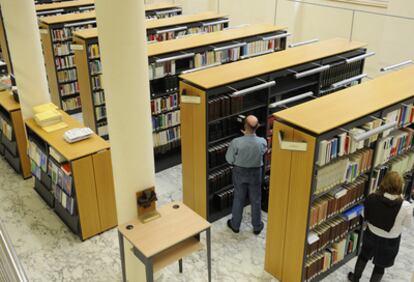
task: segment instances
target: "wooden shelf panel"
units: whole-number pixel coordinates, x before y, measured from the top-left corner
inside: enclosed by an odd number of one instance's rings
[[[359,118],[366,116],[381,109],[407,99],[414,96],[414,80],[412,79],[414,75],[414,65],[403,69],[363,83],[352,87],[291,108],[274,114],[275,117],[282,120],[305,129],[318,135],[348,123]]]
[[[178,260],[195,252],[203,248],[203,244],[199,242],[196,238],[189,238],[178,244],[168,249],[153,257],[153,264],[154,272],[158,271],[167,266],[178,261]]]
[[[365,47],[366,43],[356,42],[341,38],[335,38],[282,51],[271,54],[232,63],[192,73],[181,75],[180,78],[204,89],[209,89],[230,84],[234,82],[258,76],[309,62],[342,53]],[[223,75],[224,72],[229,75]]]
[[[41,4],[37,4],[35,5],[36,11],[37,12],[59,9],[72,8],[86,6],[94,5],[95,1],[93,0],[76,0],[72,1],[68,1],[53,3]]]
[[[217,19],[226,17],[229,15],[224,14],[220,14],[213,12],[203,12],[205,13],[201,13],[190,15],[183,15],[166,18],[162,19],[154,20],[147,20],[146,24],[146,28],[149,29],[154,29],[159,28],[176,25],[180,25],[187,24],[195,22],[205,21]]]
[[[89,12],[58,15],[53,16],[43,17],[39,19],[40,23],[42,23],[48,25],[56,24],[60,24],[79,21],[89,20],[93,20],[97,17],[95,11],[89,11]]]
[[[194,48],[204,46],[218,44],[222,42],[230,41],[253,36],[284,30],[285,27],[271,25],[265,24],[255,24],[244,28],[232,29],[209,33],[172,40],[169,40],[157,43],[151,44],[148,47],[148,55],[149,57],[157,55],[175,52],[182,50]]]
[[[147,20],[146,23],[146,29],[149,30],[159,28],[166,28],[170,26],[188,24],[198,22],[222,18],[227,16],[226,15],[214,13],[215,12],[209,12],[207,13],[201,13],[192,15],[184,16],[177,16],[163,19]],[[80,30],[73,32],[73,36],[79,37],[83,39],[90,39],[98,37],[98,32],[97,28],[86,29]],[[154,44],[159,44],[158,42]],[[66,15],[60,16],[62,17]]]
[[[164,2],[162,3],[149,4],[145,5],[145,10],[146,12],[158,10],[170,9],[177,8],[182,8],[178,5]]]
[[[9,90],[5,90],[0,92],[0,104],[6,111],[10,112],[18,110],[20,110],[20,104],[15,101]]]
[[[71,117],[63,111],[59,111],[63,116],[63,120],[68,126],[62,129],[52,132],[48,133],[41,128],[36,123],[33,118],[26,120],[26,125],[41,138],[48,143],[58,151],[69,161],[75,160],[85,156],[90,155],[103,150],[109,149],[109,143],[98,136],[99,135],[94,134],[88,139],[75,143],[71,144],[67,143],[63,138],[64,132],[70,129],[74,128],[85,127],[75,119]]]
[[[150,57],[170,53],[177,52],[181,50],[185,50],[208,45],[220,44],[218,43],[235,40],[242,38],[254,36],[284,30],[284,27],[264,24],[254,24],[241,29],[232,29],[209,33],[188,37],[169,40],[151,44],[148,45],[148,56]],[[76,37],[87,40],[98,38],[98,32],[97,28],[90,28],[77,31],[72,34]]]

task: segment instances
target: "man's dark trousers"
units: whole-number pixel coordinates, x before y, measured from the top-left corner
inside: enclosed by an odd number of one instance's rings
[[[246,201],[247,195],[249,195],[250,205],[251,203],[252,223],[254,231],[259,231],[263,228],[263,224],[261,220],[261,194],[262,172],[262,168],[245,168],[234,166],[233,168],[232,175],[234,187],[234,197],[232,211],[232,219],[231,224],[233,228],[239,230],[242,218],[244,205]]]

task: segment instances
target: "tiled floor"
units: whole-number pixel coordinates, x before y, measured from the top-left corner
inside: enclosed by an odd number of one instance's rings
[[[25,268],[30,281],[89,281],[109,282],[121,280],[117,235],[115,229],[83,242],[78,239],[43,202],[32,188],[32,180],[24,180],[13,172],[3,159],[0,159],[0,218],[6,227]],[[250,212],[247,207],[241,233],[237,235],[230,232],[226,226],[226,218],[214,223],[212,229],[212,249],[213,281],[233,281],[237,282],[250,281],[277,281],[263,270],[265,241],[265,231],[258,237],[252,234],[249,219]],[[155,275],[157,281],[169,282],[180,281],[207,281],[205,250],[184,259],[184,274],[178,274],[178,265],[172,265]],[[402,281],[410,281],[414,268],[414,227],[408,232],[404,234],[400,252],[396,264],[385,276],[383,281],[387,282]],[[181,167],[178,166],[157,174],[156,178],[157,190],[160,199],[159,204],[181,199]],[[347,265],[343,267],[325,279],[325,281],[346,281],[346,273],[351,270],[354,260]],[[366,275],[370,273],[372,267],[366,270]],[[369,276],[363,276],[367,282]],[[268,217],[264,215],[265,222]]]

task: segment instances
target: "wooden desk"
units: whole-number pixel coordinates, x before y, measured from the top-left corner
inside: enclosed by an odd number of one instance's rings
[[[153,273],[174,262],[179,260],[179,269],[182,273],[182,258],[202,248],[200,241],[199,234],[206,231],[207,239],[208,281],[211,281],[211,242],[210,229],[211,225],[205,220],[182,203],[180,202],[174,202],[161,207],[158,211],[162,217],[144,224],[138,219],[136,219],[123,225],[118,228],[123,280],[126,281],[124,245],[124,237],[134,246],[134,255],[145,265],[146,271],[146,280],[152,282],[153,280]]]

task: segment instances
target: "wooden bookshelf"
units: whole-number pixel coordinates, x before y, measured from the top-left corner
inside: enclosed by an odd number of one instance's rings
[[[180,64],[184,66],[175,73],[167,73],[159,77],[153,77],[150,81],[153,121],[154,119],[154,146],[156,157],[156,172],[180,163],[180,152],[179,121],[166,128],[157,128],[155,124],[160,119],[173,115],[179,115],[179,109],[180,105],[177,92],[178,82],[177,74],[183,71],[193,71],[221,63],[216,59],[201,65],[196,62],[198,54],[210,53],[216,55],[222,51],[214,52],[215,48],[222,48],[228,46],[235,46],[226,52],[237,50],[240,54],[228,62],[240,60],[245,56],[258,56],[266,53],[284,50],[286,45],[286,32],[283,27],[268,25],[252,25],[244,28],[227,30],[155,43],[148,46],[149,65],[152,72],[155,68],[151,66],[157,65],[157,60],[164,60],[166,65],[171,63],[172,57],[175,65]],[[82,30],[74,33],[73,42],[78,47],[74,50],[82,102],[82,108],[85,125],[91,128],[101,136],[107,138],[106,110],[104,96],[104,89],[96,89],[94,80],[96,76],[102,74],[98,54],[93,60],[90,49],[95,47],[99,55],[98,37],[97,28]],[[157,137],[166,133],[165,129],[174,132],[173,137],[164,144],[157,143]],[[270,47],[263,38],[277,36]],[[249,46],[256,44],[256,52],[248,48],[243,49],[243,44]],[[176,102],[161,108],[162,102],[172,100]],[[194,54],[189,56],[182,54]],[[157,111],[156,105],[160,106]],[[180,55],[184,58],[179,59]]]
[[[9,50],[6,32],[3,18],[2,13],[0,7],[0,41],[1,59],[6,63],[7,67],[8,73],[11,74],[13,73],[13,69]]]
[[[39,24],[49,85],[52,101],[62,109],[71,114],[81,113],[81,101],[79,91],[79,86],[72,47],[71,48],[72,36],[72,32],[81,29],[96,27],[95,11],[91,11],[77,14],[68,14],[39,18]],[[147,31],[149,35],[154,33],[163,34],[160,30],[164,31],[176,26],[178,22],[187,22],[187,27],[191,29],[200,27],[200,32],[205,29],[202,26],[207,24],[207,31],[211,28],[210,24],[216,23],[217,21],[228,20],[224,15],[213,13],[204,13],[190,16],[178,16],[173,18],[158,20],[147,20]],[[222,29],[227,26],[227,22],[212,25],[218,28],[209,30],[211,31]],[[183,32],[182,30],[176,32]]]
[[[38,17],[52,16],[66,14],[77,13],[81,13],[93,10],[95,9],[94,4],[95,0],[74,0],[72,1],[67,1],[54,3],[40,4],[35,4],[36,13]]]
[[[266,248],[265,270],[281,281],[319,281],[358,254],[362,235],[362,218],[356,217],[357,227],[342,230],[343,236],[332,240],[336,242],[345,239],[345,246],[349,248],[351,234],[357,234],[352,242],[353,247],[343,252],[342,243],[330,243],[311,256],[307,257],[312,247],[307,245],[313,233],[319,234],[312,223],[314,219],[312,212],[321,196],[317,194],[321,187],[321,182],[326,180],[320,171],[345,159],[355,160],[361,150],[371,150],[372,155],[363,166],[368,169],[356,173],[357,178],[352,180],[339,179],[339,185],[331,186],[324,192],[327,197],[346,191],[345,198],[350,192],[344,190],[360,180],[364,197],[378,188],[374,185],[376,177],[375,171],[384,166],[391,170],[398,168],[394,165],[407,155],[414,156],[412,149],[412,120],[410,116],[413,110],[414,94],[413,96],[414,83],[411,78],[414,74],[414,67],[410,67],[312,101],[275,113],[273,136],[270,198]],[[357,153],[348,152],[339,158],[333,158],[321,166],[321,157],[326,158],[323,142],[338,139],[341,134],[350,136],[350,142],[360,142]],[[376,163],[377,158],[382,155],[382,139],[387,137],[385,132],[394,136],[395,132],[404,132],[404,145],[400,146],[394,155],[384,162]],[[325,271],[308,265],[321,253],[323,262],[330,264],[330,252],[327,248],[338,250],[338,261]],[[291,150],[281,147],[285,142],[306,143],[307,147],[304,151]],[[337,218],[362,202],[353,202],[335,217]],[[342,143],[337,150],[333,149],[327,151],[330,156],[337,155],[346,144]],[[365,139],[359,134],[352,133],[354,128],[364,128]],[[412,163],[405,167],[403,174],[412,173],[413,168]],[[384,126],[395,121],[395,125],[388,131]],[[366,127],[367,123],[371,125],[376,121],[380,121],[376,127]],[[369,134],[373,128],[380,128],[375,135]],[[323,245],[321,237],[314,243]],[[333,222],[323,217],[322,222]],[[338,168],[338,175],[343,170]],[[333,180],[329,178],[326,184]],[[346,219],[345,224],[351,222]]]
[[[73,13],[80,13],[90,11],[96,9],[94,8],[95,0],[74,0],[72,1],[54,2],[42,4],[36,4],[35,6],[37,15],[40,17],[45,16],[59,15]],[[145,10],[146,18],[150,19],[165,18],[183,14],[180,6],[168,3],[158,3],[156,4],[151,4],[145,5]]]
[[[37,192],[71,230],[83,240],[91,237],[116,226],[117,222],[115,199],[110,148],[106,141],[94,134],[91,138],[72,144],[67,143],[63,138],[64,132],[70,129],[84,126],[61,110],[64,120],[68,127],[49,133],[38,126],[33,119],[26,120],[26,125],[29,144],[29,154],[32,171],[35,181],[34,187]]]
[[[31,177],[30,164],[26,151],[27,145],[26,135],[20,106],[14,99],[10,91],[9,90],[0,92],[0,155],[3,155],[8,162],[14,169],[18,173],[22,175],[24,179]]]
[[[232,201],[232,184],[230,167],[224,162],[224,154],[230,140],[239,136],[242,125],[239,121],[239,115],[255,114],[262,125],[258,131],[258,135],[267,138],[270,147],[272,125],[268,120],[274,112],[280,110],[287,102],[275,108],[273,104],[294,97],[300,97],[304,93],[311,93],[294,103],[298,103],[310,100],[310,94],[316,97],[322,96],[322,90],[331,89],[331,84],[360,74],[363,70],[364,58],[350,64],[345,61],[366,54],[365,44],[337,38],[237,62],[180,76],[181,124],[181,131],[183,175],[183,195],[185,204],[210,221],[214,221],[230,213]],[[268,185],[270,162],[266,155],[263,201],[267,202]]]

